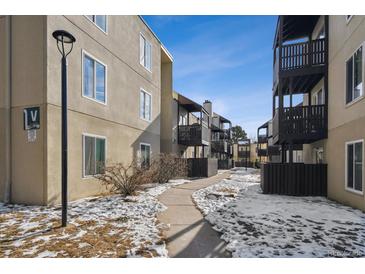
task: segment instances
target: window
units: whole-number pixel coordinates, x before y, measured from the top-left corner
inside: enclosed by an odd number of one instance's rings
[[[150,163],[151,151],[150,146],[151,145],[142,143],[140,144],[141,162],[141,166],[144,167],[149,167]]]
[[[83,135],[83,177],[90,176],[102,173],[105,166],[105,156],[106,152],[105,145],[106,141],[105,137],[100,137],[89,135]]]
[[[315,93],[313,97],[313,105],[323,105],[324,103],[324,94],[323,89],[321,89]]]
[[[147,70],[151,71],[152,57],[152,47],[151,43],[147,40],[145,38],[143,35],[140,35],[140,64],[146,68]]]
[[[293,162],[296,163],[303,163],[303,151],[301,150],[293,150]],[[289,150],[286,150],[286,162],[289,163]]]
[[[362,74],[363,74],[362,68],[363,64],[362,58],[362,45],[346,63],[346,102],[347,104],[362,96],[363,96],[363,78]]]
[[[89,55],[83,52],[83,96],[90,98],[99,102],[106,103],[106,66],[93,58]]]
[[[180,113],[179,116],[179,125],[185,125],[189,124],[187,122],[187,117],[188,113]]]
[[[318,164],[322,164],[324,161],[323,162],[324,156],[324,152],[323,147],[318,147],[320,148],[314,148],[313,152],[314,154],[314,163]]]
[[[346,143],[346,188],[353,191],[362,193],[363,189],[363,140],[359,141],[350,142]]]
[[[318,34],[316,39],[321,39],[325,38],[325,30],[324,25],[320,30]]]
[[[140,118],[145,120],[147,121],[151,121],[151,94],[150,94],[143,90],[141,90],[140,93]]]
[[[99,28],[104,32],[106,33],[107,31],[107,16],[105,15],[86,15],[87,18],[91,21]]]

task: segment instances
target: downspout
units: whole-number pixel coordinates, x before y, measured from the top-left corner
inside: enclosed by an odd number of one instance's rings
[[[6,32],[7,36],[6,55],[6,67],[8,68],[7,77],[7,82],[5,96],[5,107],[6,105],[5,114],[5,175],[4,198],[4,203],[11,203],[11,179],[12,170],[11,143],[12,132],[11,131],[11,123],[12,119],[11,114],[12,98],[11,100],[12,92],[12,16],[6,16]]]

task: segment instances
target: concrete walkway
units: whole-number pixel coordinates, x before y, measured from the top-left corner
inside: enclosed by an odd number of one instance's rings
[[[204,218],[200,212],[195,206],[192,199],[192,194],[196,191],[214,184],[229,176],[230,171],[208,178],[196,180],[189,183],[174,187],[164,192],[158,199],[169,208],[158,215],[158,219],[163,223],[170,224],[170,228],[165,234],[167,241],[167,248],[169,253],[169,257],[196,258],[211,257],[231,257],[229,253],[224,249],[226,245],[224,241],[220,240],[219,235]]]

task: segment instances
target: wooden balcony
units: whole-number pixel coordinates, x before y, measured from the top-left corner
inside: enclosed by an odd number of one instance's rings
[[[280,154],[280,146],[268,146],[267,150],[268,156],[279,156]]]
[[[227,141],[223,140],[218,140],[220,141],[211,141],[211,148],[212,152],[223,153],[228,153],[228,148],[229,146]]]
[[[305,42],[297,43],[279,46],[276,53],[275,57],[273,78],[275,87],[278,82],[280,77],[286,77],[302,75],[314,74],[318,74],[323,73],[325,68],[326,62],[325,63],[326,57],[325,38]]]
[[[248,149],[247,151],[243,150],[242,151],[238,151],[238,158],[249,158],[250,156],[250,152]]]
[[[258,135],[258,143],[263,144],[268,142],[268,136],[266,135]]]
[[[257,149],[257,156],[260,157],[264,157],[268,156],[267,153],[268,153],[267,149],[262,148],[258,148],[260,149]]]
[[[195,124],[193,125],[179,125],[178,130],[178,143],[182,145],[191,146],[196,146],[209,145],[209,131],[208,127],[204,124]]]
[[[311,143],[322,139],[327,138],[327,125],[325,111],[325,105],[315,105],[313,106],[304,106],[288,107],[282,108],[280,112],[277,110],[273,119],[273,140],[274,144],[286,144],[290,143],[297,144],[302,144]]]

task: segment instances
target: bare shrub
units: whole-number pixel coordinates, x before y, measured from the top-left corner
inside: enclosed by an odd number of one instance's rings
[[[94,175],[100,181],[113,192],[119,193],[124,196],[132,195],[144,184],[150,182],[150,171],[140,167],[134,160],[131,164],[127,165],[120,163],[116,163],[106,167],[104,167],[103,174]]]
[[[185,159],[180,158],[174,154],[168,154],[162,153],[153,157],[151,163],[149,170],[149,174],[153,179],[154,182],[162,183],[166,183],[170,180],[175,178],[179,178],[186,177],[187,173],[187,163]]]

